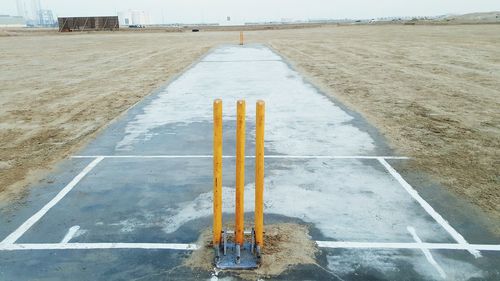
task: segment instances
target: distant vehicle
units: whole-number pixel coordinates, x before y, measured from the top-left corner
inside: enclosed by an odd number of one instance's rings
[[[199,29],[192,29],[192,32],[199,32]]]
[[[132,28],[144,28],[147,26],[143,25],[139,25],[141,24],[137,25],[130,25],[127,27]]]

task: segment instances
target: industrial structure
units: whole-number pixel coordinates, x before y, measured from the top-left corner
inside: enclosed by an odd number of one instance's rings
[[[38,25],[40,26],[47,27],[55,27],[56,22],[55,22],[53,14],[51,10],[43,9],[39,11]]]
[[[56,22],[55,22],[52,10],[48,9],[42,9],[41,5],[40,0],[17,0],[17,8],[18,16],[22,18],[25,25],[32,27],[51,27],[55,26]]]
[[[83,31],[94,30],[115,30],[119,29],[119,21],[118,16],[99,16],[97,17],[59,17],[58,20],[59,28],[59,32]]]
[[[23,17],[26,22],[27,25],[31,26],[38,25],[40,16],[41,5],[40,0],[17,0],[17,6],[18,16],[19,16]]]

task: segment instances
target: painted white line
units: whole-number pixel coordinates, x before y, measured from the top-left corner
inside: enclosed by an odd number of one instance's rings
[[[282,62],[282,60],[276,59],[271,59],[265,60],[265,59],[263,60],[204,60],[199,62],[204,63],[231,63],[248,62]]]
[[[435,211],[431,205],[427,203],[409,183],[383,158],[379,158],[378,160],[385,168],[403,187],[407,191],[424,209],[424,210],[452,236],[454,240],[463,245],[468,245],[468,243],[463,236],[450,225],[440,214]],[[476,258],[481,257],[480,251],[472,249],[468,251]]]
[[[76,233],[80,228],[80,226],[76,225],[72,227],[71,227],[68,231],[64,237],[61,241],[60,243],[67,243],[73,238]]]
[[[0,245],[0,251],[34,250],[81,250],[104,249],[143,249],[178,250],[195,250],[199,247],[195,244],[162,243],[48,243],[46,244],[10,244]]]
[[[349,156],[345,156],[339,155],[339,156],[317,155],[303,155],[305,156],[297,155],[267,155],[264,157],[269,158],[282,158],[286,159],[287,158],[308,159],[377,159],[381,158],[386,159],[409,159],[409,157],[397,156],[355,156],[357,155]],[[248,156],[247,157],[253,158],[256,156]]]
[[[153,158],[174,158],[172,159],[180,158],[178,159],[187,158],[211,158],[214,156],[210,155],[82,155],[79,155],[75,156],[71,156],[71,158],[95,158],[99,157],[108,158],[146,158],[144,159]],[[232,156],[226,156],[226,158],[232,158]]]
[[[64,244],[60,243],[27,243],[25,244],[0,244],[0,251],[33,250],[61,250],[72,249],[77,250],[81,249],[85,250],[98,249],[156,249],[191,250],[195,250],[200,247],[195,244],[157,243],[68,243]],[[342,248],[375,249],[413,249],[460,250],[500,251],[500,245],[470,244],[465,245],[453,243],[408,243],[374,242],[353,242],[331,241],[316,241],[317,245],[322,248],[331,248],[335,249]]]
[[[429,249],[421,249],[421,250],[424,254],[428,262],[433,266],[443,279],[446,279],[446,274],[439,264],[436,261],[432,255]],[[415,229],[411,226],[407,226],[407,229],[413,237],[413,238],[417,243],[422,244],[422,240],[420,238],[417,234]]]
[[[410,159],[409,157],[399,156],[355,156],[357,155],[349,156],[341,156],[319,155],[265,155],[265,158],[276,159],[376,159],[374,160],[382,159],[386,159],[401,160]],[[96,158],[100,157],[107,158],[174,158],[172,159],[180,158],[178,159],[187,158],[212,158],[212,155],[76,155],[71,158]],[[223,158],[234,158],[237,156],[231,155],[224,155]],[[255,156],[249,156],[245,156],[245,158],[255,158]]]
[[[30,228],[39,220],[68,193],[77,185],[79,181],[89,173],[98,163],[104,159],[104,157],[98,157],[89,164],[70,182],[49,202],[41,209],[31,217],[27,220],[12,233],[3,240],[0,245],[5,244],[13,244]]]
[[[317,245],[322,248],[348,248],[371,249],[424,249],[447,250],[456,250],[479,251],[500,251],[500,245],[486,244],[468,244],[446,243],[403,243],[381,242],[356,242],[334,241],[316,241]]]

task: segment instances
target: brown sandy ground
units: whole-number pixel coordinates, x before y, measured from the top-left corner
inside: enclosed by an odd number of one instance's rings
[[[216,44],[227,42],[238,34],[225,33],[205,34],[177,33],[162,34],[144,33],[139,34],[127,33],[94,33],[45,36],[28,36],[0,37],[0,196],[16,194],[23,190],[23,186],[41,177],[39,172],[50,167],[57,161],[79,148],[84,143],[92,138],[97,131],[174,75],[180,72]]]
[[[237,270],[233,271],[229,270],[224,271],[233,273],[246,280],[257,280],[261,278],[268,278],[279,275],[289,268],[298,265],[313,264],[317,266],[315,256],[318,251],[316,243],[310,239],[309,232],[307,226],[289,223],[266,225],[264,238],[263,259],[259,268],[247,271]],[[212,240],[212,229],[206,229],[200,236],[196,244],[201,247],[197,250],[192,252],[188,258],[184,261],[183,265],[192,269],[198,269],[206,271],[214,271],[214,253]],[[225,227],[225,229],[231,229],[234,227]],[[250,227],[245,228],[250,230]]]
[[[500,148],[500,25],[414,26],[393,25],[373,26],[364,25],[246,32],[246,39],[251,42],[267,43],[295,64],[295,66],[325,90],[372,121],[401,154],[413,157],[412,167],[428,173],[452,191],[490,213],[498,221],[500,214],[499,154]],[[19,36],[11,31],[0,33],[0,132],[0,196],[21,194],[25,185],[42,177],[45,169],[80,147],[94,136],[97,131],[214,46],[224,43],[235,43],[238,39],[238,32],[205,32],[200,33],[132,32],[64,34],[36,32]]]

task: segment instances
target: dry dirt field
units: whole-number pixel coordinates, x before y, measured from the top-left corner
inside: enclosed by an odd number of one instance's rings
[[[296,67],[324,90],[363,115],[381,131],[399,153],[413,157],[411,167],[427,173],[455,193],[480,207],[498,221],[500,214],[500,25],[413,26],[385,25],[381,26],[334,26],[300,29],[257,31],[246,32],[247,41],[268,44],[292,62]],[[58,161],[79,148],[121,113],[193,62],[213,46],[224,43],[237,43],[238,33],[233,31],[192,33],[134,32],[59,34],[52,32],[0,32],[0,198],[19,198],[29,183],[37,180]]]

